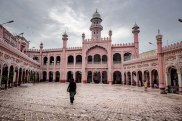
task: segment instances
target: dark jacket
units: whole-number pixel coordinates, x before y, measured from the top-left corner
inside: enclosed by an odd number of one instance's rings
[[[69,92],[76,92],[76,83],[74,82],[70,82],[68,87],[67,90]]]

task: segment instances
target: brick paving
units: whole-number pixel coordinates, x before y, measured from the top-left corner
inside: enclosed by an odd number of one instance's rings
[[[0,120],[5,121],[106,121],[104,120],[113,121],[172,121],[182,121],[182,96],[178,95],[174,95],[170,94],[164,95],[159,94],[159,90],[150,89],[145,93],[142,88],[130,86],[113,85],[91,84],[77,84],[78,89],[74,104],[70,106],[69,99],[69,95],[66,91],[68,84],[56,83],[40,83],[38,84],[30,85],[28,86],[16,87],[6,90],[0,90]]]

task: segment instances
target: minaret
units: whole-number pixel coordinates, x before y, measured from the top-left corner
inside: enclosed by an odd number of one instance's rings
[[[158,68],[159,82],[159,87],[161,91],[161,94],[166,94],[165,90],[164,79],[164,70],[163,66],[164,68],[163,62],[164,58],[162,48],[162,35],[160,34],[160,30],[158,30],[158,35],[156,36],[157,44],[157,50],[158,64]]]
[[[63,49],[67,48],[67,44],[68,36],[66,32],[62,35],[63,45]]]
[[[109,38],[111,41],[112,37],[112,32],[113,31],[109,30]]]
[[[40,63],[42,66],[42,53],[43,47],[43,43],[41,41],[40,46]]]
[[[41,71],[42,71],[43,63],[43,52],[42,54],[43,50],[43,43],[41,41],[40,46],[40,59],[39,59]],[[42,80],[43,79],[42,74],[39,74],[39,80]]]
[[[140,57],[139,56],[139,47],[138,34],[140,32],[139,27],[135,22],[134,28],[133,26],[132,30],[133,28],[132,32],[134,35],[134,43],[136,54],[136,58]]]
[[[85,39],[85,33],[83,33],[82,36],[82,41],[86,40]]]
[[[65,83],[66,81],[66,71],[65,71],[67,67],[66,64],[67,66],[66,55],[67,44],[68,36],[66,32],[62,35],[63,45],[63,47],[61,57],[61,70],[60,70],[62,77],[61,75],[60,82]]]
[[[100,15],[97,11],[96,9],[96,11],[93,15],[91,20],[92,24],[91,23],[90,29],[92,33],[91,35],[91,39],[97,40],[95,39],[99,40],[101,37],[101,32],[103,29],[102,25],[101,24],[102,20]]]

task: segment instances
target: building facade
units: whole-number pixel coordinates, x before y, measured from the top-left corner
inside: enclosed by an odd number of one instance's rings
[[[102,24],[102,19],[99,13],[96,11],[93,15],[91,19],[91,24],[90,28],[91,34],[91,38],[86,40],[84,32],[82,35],[82,47],[67,47],[67,42],[69,42],[68,36],[66,32],[62,35],[63,48],[43,49],[43,43],[40,44],[40,49],[28,49],[29,43],[24,37],[11,35],[5,28],[1,26],[0,34],[1,40],[0,50],[2,50],[0,55],[1,79],[1,84],[10,85],[14,85],[9,82],[13,82],[16,86],[29,81],[53,81],[65,83],[74,78],[77,83],[83,83],[122,84],[134,86],[143,86],[145,79],[148,83],[148,87],[155,88],[160,88],[162,94],[168,92],[182,94],[182,41],[165,47],[162,46],[162,36],[159,31],[156,37],[156,41],[157,49],[151,54],[147,55],[143,55],[139,54],[139,38],[138,38],[140,30],[139,26],[135,23],[132,29],[133,37],[133,43],[119,44],[112,44],[112,32],[113,31],[109,30],[108,37],[102,38],[101,33],[103,29]],[[13,71],[13,77],[9,78]]]

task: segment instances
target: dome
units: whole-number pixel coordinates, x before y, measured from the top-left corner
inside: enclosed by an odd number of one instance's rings
[[[96,9],[96,11],[93,15],[92,18],[101,18],[101,16],[97,11]]]

